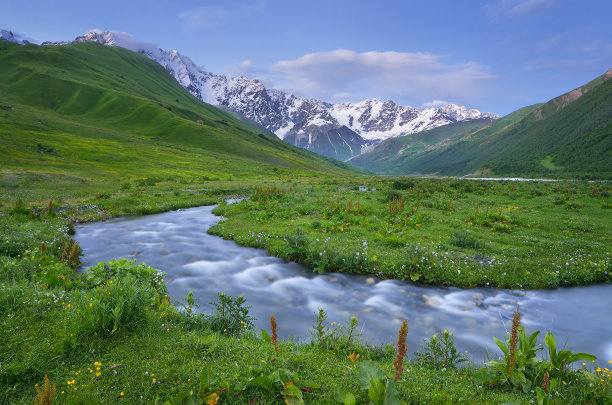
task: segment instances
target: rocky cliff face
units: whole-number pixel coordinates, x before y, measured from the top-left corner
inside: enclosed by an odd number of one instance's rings
[[[76,38],[74,42],[96,42],[110,46],[120,46],[145,55],[159,63],[170,72],[183,87],[196,97],[207,103],[228,107],[265,127],[287,142],[339,160],[346,160],[359,154],[364,148],[387,138],[406,135],[455,122],[483,118],[499,118],[495,115],[452,104],[439,108],[416,109],[408,106],[399,106],[392,101],[368,100],[357,103],[343,103],[333,104],[314,99],[299,98],[292,94],[272,89],[266,89],[260,81],[241,77],[230,78],[205,71],[195,65],[191,59],[173,50],[167,51],[150,44],[136,41],[127,33],[92,31]]]

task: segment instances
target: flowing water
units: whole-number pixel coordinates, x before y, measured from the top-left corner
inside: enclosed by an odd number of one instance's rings
[[[485,360],[487,350],[498,350],[493,341],[494,336],[504,340],[517,304],[521,307],[521,319],[529,334],[538,329],[543,332],[550,331],[556,335],[558,346],[598,355],[601,364],[612,359],[612,324],[611,307],[612,285],[606,285],[538,291],[516,291],[493,289],[463,289],[417,286],[407,281],[381,280],[372,277],[334,273],[317,275],[307,267],[269,256],[264,249],[247,248],[206,233],[207,229],[220,220],[211,213],[213,207],[208,206],[181,210],[141,217],[121,218],[79,225],[75,237],[84,251],[83,262],[85,267],[114,258],[127,257],[160,269],[167,273],[167,288],[172,299],[184,298],[191,289],[200,301],[202,312],[213,312],[209,302],[215,301],[218,292],[246,297],[257,327],[269,329],[268,319],[272,313],[277,318],[279,335],[287,339],[308,340],[318,307],[328,311],[328,320],[346,325],[352,315],[358,316],[364,340],[377,344],[394,344],[401,321],[407,317],[409,326],[409,353],[418,350],[426,337],[447,328],[454,333],[457,349],[467,350],[476,362]]]

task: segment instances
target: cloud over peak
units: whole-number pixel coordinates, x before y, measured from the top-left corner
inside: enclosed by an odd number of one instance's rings
[[[311,53],[292,60],[284,60],[263,68],[254,66],[250,61],[235,68],[248,76],[256,75],[266,77],[278,88],[291,91],[299,95],[337,102],[342,101],[355,101],[360,99],[374,97],[384,99],[394,98],[399,101],[420,105],[434,98],[438,100],[450,99],[462,102],[470,102],[482,92],[486,84],[496,77],[486,67],[476,62],[454,63],[445,63],[446,56],[427,53],[415,53],[388,51],[382,52],[376,51],[358,52],[346,49],[338,49],[331,51]]]

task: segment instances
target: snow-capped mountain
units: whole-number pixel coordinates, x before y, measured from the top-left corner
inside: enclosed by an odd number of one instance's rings
[[[31,43],[31,41],[25,38],[19,34],[8,30],[0,29],[0,40],[5,41],[11,42],[24,45]]]
[[[96,42],[109,46],[119,46],[143,54],[156,61],[171,73],[182,86],[196,97],[207,103],[228,107],[263,126],[287,142],[336,159],[345,160],[357,155],[366,147],[391,137],[406,135],[455,122],[480,118],[497,119],[496,115],[451,104],[438,108],[418,109],[400,106],[391,101],[367,100],[357,103],[343,103],[333,104],[314,99],[299,98],[290,93],[267,88],[258,80],[252,80],[245,77],[228,77],[204,71],[189,58],[173,50],[163,50],[154,45],[138,41],[127,33],[94,30],[76,38],[73,42]],[[47,42],[42,45],[62,45],[66,42],[56,43]]]

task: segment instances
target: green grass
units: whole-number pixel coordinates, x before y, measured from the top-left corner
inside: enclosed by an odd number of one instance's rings
[[[331,404],[336,390],[353,392],[359,404],[367,401],[368,393],[360,388],[360,369],[369,360],[382,370],[383,379],[392,379],[395,373],[393,366],[396,351],[393,346],[379,347],[367,345],[356,337],[348,339],[346,334],[333,334],[324,321],[322,339],[303,342],[279,341],[277,355],[268,335],[249,329],[232,336],[213,326],[207,317],[186,311],[180,312],[163,298],[164,290],[155,272],[127,264],[110,263],[112,277],[107,278],[104,264],[100,266],[102,278],[67,271],[63,282],[51,286],[43,276],[61,264],[59,249],[41,250],[36,244],[51,237],[67,237],[65,228],[57,225],[64,219],[44,216],[34,219],[15,213],[13,230],[21,223],[37,236],[15,256],[12,249],[3,249],[0,262],[0,320],[4,333],[0,334],[0,403],[31,404],[36,394],[35,385],[42,386],[45,374],[57,388],[55,403],[174,403],[190,396],[206,398],[214,392],[220,395],[219,403],[244,404],[258,398],[259,403],[284,404],[283,384],[291,382],[300,388],[305,404]],[[517,389],[502,389],[484,384],[477,377],[480,364],[470,363],[456,370],[451,362],[440,366],[429,358],[424,362],[407,359],[403,362],[404,370],[395,385],[402,400],[408,403],[526,403],[535,398],[535,394]],[[607,372],[597,372],[591,364],[575,375],[566,377],[566,384],[557,389],[557,397],[569,403],[606,403],[611,400],[612,383]],[[137,289],[148,290],[160,297],[149,301],[126,301]],[[113,310],[123,304],[123,320],[113,329],[101,320],[106,319],[112,324]],[[353,363],[349,355],[360,354]],[[411,352],[425,349],[414,347]],[[210,313],[212,308],[201,308]]]
[[[187,94],[162,68],[141,55],[117,48],[88,44],[53,47],[19,46],[3,42],[0,46],[0,165],[0,403],[31,404],[46,375],[57,387],[55,403],[179,403],[190,395],[206,398],[214,392],[221,395],[220,403],[284,403],[289,380],[300,388],[306,403],[329,404],[337,388],[353,392],[359,403],[368,402],[368,393],[360,388],[359,371],[368,359],[381,369],[383,383],[394,376],[395,347],[373,347],[338,334],[310,342],[279,342],[278,361],[271,363],[274,351],[271,340],[248,328],[243,334],[228,334],[229,320],[181,312],[165,298],[157,272],[122,263],[109,280],[76,273],[71,264],[79,248],[69,248],[73,223],[126,215],[140,215],[220,202],[231,197],[251,196],[249,200],[217,209],[229,218],[211,231],[246,245],[264,247],[274,254],[313,265],[317,271],[342,270],[442,284],[554,287],[564,282],[579,284],[608,281],[601,273],[609,266],[611,187],[606,183],[502,183],[365,177],[347,165],[294,148]],[[526,403],[536,399],[534,392],[482,383],[477,377],[478,364],[446,369],[406,359],[397,387],[401,399],[409,403]],[[612,403],[609,370],[597,371],[590,365],[558,387],[556,397],[566,403]],[[554,255],[572,262],[557,276],[551,261]],[[480,265],[480,261],[494,257],[503,265]],[[252,239],[252,233],[265,235],[265,247]],[[354,364],[348,356],[360,354]]]
[[[226,112],[201,102],[189,94],[158,64],[141,55],[120,48],[88,43],[57,47],[20,46],[4,42],[0,54],[0,104],[7,107],[0,110],[0,130],[4,136],[0,148],[0,162],[4,175],[12,177],[63,176],[62,183],[71,182],[80,184],[97,181],[114,181],[117,177],[129,179],[176,176],[177,171],[182,178],[207,177],[214,179],[226,179],[238,177],[261,178],[279,173],[300,173],[316,171],[322,174],[343,174],[357,172],[351,166],[293,147],[244,123]]]
[[[470,129],[469,124],[451,124],[446,129],[429,131],[383,142],[371,151],[351,160],[353,164],[368,170],[385,174],[404,174],[425,173],[445,175],[469,175],[486,171],[491,176],[539,178],[543,177],[571,179],[610,179],[612,175],[612,135],[612,81],[604,74],[572,93],[582,92],[579,98],[570,97],[569,93],[558,97],[544,104],[525,107],[482,128]],[[419,143],[421,139],[435,139],[439,136],[438,142],[424,150],[411,149],[411,145]],[[407,148],[411,153],[397,155],[397,147]],[[555,162],[553,166],[545,162]]]
[[[265,248],[273,255],[305,263],[319,272],[335,271],[375,275],[381,278],[407,279],[421,283],[467,287],[485,286],[507,288],[541,289],[612,281],[612,260],[609,249],[612,244],[612,218],[609,214],[611,183],[507,182],[405,178],[396,181],[378,178],[364,180],[312,181],[308,184],[286,183],[282,185],[270,183],[254,189],[250,199],[237,204],[219,206],[214,212],[227,218],[208,231],[245,245]],[[359,191],[360,185],[369,191]]]
[[[552,156],[548,155],[546,158],[540,161],[540,164],[546,168],[551,170],[555,170],[562,169],[562,168],[556,165],[552,162]]]

